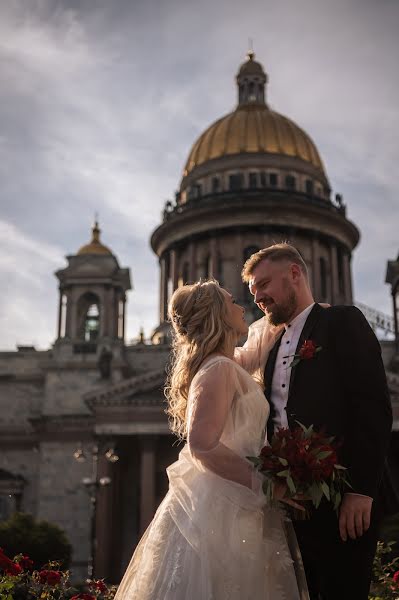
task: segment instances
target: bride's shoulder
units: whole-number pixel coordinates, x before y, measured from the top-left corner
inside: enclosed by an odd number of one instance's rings
[[[217,374],[223,376],[227,375],[231,372],[236,369],[236,363],[230,358],[224,355],[220,354],[216,354],[209,356],[202,362],[197,371],[193,379],[198,379],[198,377],[204,376],[207,374],[212,375],[212,376]]]

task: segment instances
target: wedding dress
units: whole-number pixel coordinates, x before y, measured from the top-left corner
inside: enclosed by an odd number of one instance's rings
[[[261,387],[238,362],[254,372],[259,365],[260,353],[253,352],[254,346],[248,345],[237,352],[236,362],[220,355],[208,358],[195,376],[190,387],[188,402],[188,439],[176,462],[168,468],[169,490],[137,547],[116,594],[115,600],[308,600],[308,595],[296,541],[282,510],[275,506],[266,506],[261,476],[245,457],[257,455],[263,445],[269,408]]]

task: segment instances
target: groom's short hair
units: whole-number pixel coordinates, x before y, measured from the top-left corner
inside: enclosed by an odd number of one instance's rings
[[[283,243],[279,243],[260,250],[249,257],[245,263],[241,273],[243,282],[247,283],[251,280],[253,271],[258,264],[264,260],[267,259],[273,262],[286,261],[296,264],[300,267],[304,275],[308,278],[308,270],[305,262],[297,249],[293,246],[284,242]]]

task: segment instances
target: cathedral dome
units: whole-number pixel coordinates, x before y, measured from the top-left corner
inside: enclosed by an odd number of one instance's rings
[[[192,179],[191,174],[198,167],[212,160],[237,156],[247,155],[246,159],[250,161],[250,155],[262,155],[266,160],[269,155],[272,161],[278,157],[292,161],[299,158],[298,166],[306,162],[305,170],[311,169],[315,177],[327,183],[327,178],[323,163],[316,146],[308,134],[291,120],[275,111],[270,109],[266,101],[266,86],[268,77],[260,63],[254,60],[255,55],[252,51],[247,54],[247,59],[240,67],[236,78],[238,90],[238,104],[235,110],[219,119],[209,126],[195,142],[190,152],[183,171],[183,189],[187,178]]]
[[[80,255],[86,254],[107,255],[113,255],[112,251],[100,241],[100,235],[101,231],[99,228],[97,221],[96,221],[92,229],[92,238],[89,243],[84,245],[78,250],[77,254]]]
[[[188,175],[194,168],[210,160],[229,155],[251,153],[266,153],[282,155],[298,158],[308,162],[324,174],[324,167],[316,146],[309,136],[291,120],[271,110],[266,106],[254,105],[244,105],[213,123],[198,139],[193,145],[184,169],[184,176]]]

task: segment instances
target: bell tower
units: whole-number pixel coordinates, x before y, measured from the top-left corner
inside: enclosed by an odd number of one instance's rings
[[[75,255],[67,256],[68,266],[56,272],[56,276],[59,281],[59,303],[57,345],[71,345],[73,354],[88,353],[100,353],[104,347],[124,344],[125,328],[126,292],[131,289],[130,274],[129,269],[120,267],[117,259],[110,249],[100,241],[100,230],[96,220],[92,230],[92,237],[89,243],[81,247]]]

